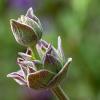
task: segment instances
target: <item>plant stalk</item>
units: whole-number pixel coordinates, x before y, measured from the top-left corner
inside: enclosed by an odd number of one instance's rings
[[[56,94],[56,97],[60,100],[69,100],[68,96],[66,95],[60,86],[57,86],[51,89],[51,91],[52,91],[55,96]]]
[[[35,59],[39,59],[39,56],[37,51],[36,46],[33,46],[29,48],[33,49],[32,50],[32,58]]]

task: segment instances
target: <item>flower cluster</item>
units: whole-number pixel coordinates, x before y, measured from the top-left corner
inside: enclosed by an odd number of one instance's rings
[[[20,52],[18,53],[20,57],[17,58],[17,62],[20,67],[20,69],[19,71],[8,74],[7,76],[12,78],[18,83],[21,85],[24,85],[29,87],[33,89],[45,89],[54,87],[60,84],[60,83],[64,78],[67,72],[68,67],[70,63],[72,60],[72,58],[68,58],[66,63],[64,55],[62,48],[60,35],[58,38],[58,48],[56,49],[53,45],[46,42],[45,40],[41,39],[42,33],[42,28],[40,22],[37,17],[33,14],[33,12],[32,8],[30,8],[25,16],[21,16],[21,18],[16,21],[15,20],[11,20],[11,25],[14,36],[17,42],[20,44],[28,47],[27,51],[24,53]],[[34,51],[33,52],[31,48],[32,46],[36,47],[36,50],[38,54],[39,58],[40,59],[34,59],[33,55]]]

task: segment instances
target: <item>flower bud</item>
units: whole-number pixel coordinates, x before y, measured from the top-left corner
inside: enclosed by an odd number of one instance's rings
[[[41,39],[42,33],[42,29],[41,24],[39,20],[33,13],[32,7],[31,9],[30,7],[25,16],[23,15],[22,14],[20,18],[18,18],[18,20],[11,19],[10,22],[12,31],[14,36],[16,40],[20,45],[27,46],[27,47],[30,46],[28,47],[35,45],[36,45],[37,42]]]

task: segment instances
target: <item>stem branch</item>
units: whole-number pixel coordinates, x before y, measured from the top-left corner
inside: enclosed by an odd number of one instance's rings
[[[36,46],[32,47],[31,46],[32,52],[32,58],[34,59],[39,58],[38,52],[37,51]]]
[[[60,86],[58,86],[53,88],[52,87],[52,92],[57,96],[59,100],[69,100],[68,96],[66,95]]]

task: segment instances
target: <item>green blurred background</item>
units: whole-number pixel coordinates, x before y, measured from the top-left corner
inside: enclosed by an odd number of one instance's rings
[[[17,53],[20,51],[24,51],[27,49],[17,44],[12,34],[10,27],[9,20],[12,18],[17,19],[21,14],[25,14],[27,10],[30,6],[33,7],[35,13],[39,18],[40,19],[43,26],[44,32],[43,38],[49,42],[53,43],[56,48],[57,46],[57,37],[60,35],[62,39],[63,47],[66,58],[68,57],[72,57],[73,61],[70,67],[69,68],[66,79],[61,83],[62,87],[66,93],[67,93],[70,98],[70,100],[100,100],[100,0],[0,0],[0,100],[43,100],[41,99],[37,99],[31,98],[32,94],[32,92],[30,96],[29,90],[27,88],[19,86],[18,84],[11,79],[7,78],[6,75],[11,72],[13,71],[17,71],[19,68],[16,63]],[[54,97],[49,93],[48,99],[42,99],[45,100],[50,100]],[[44,93],[44,97],[48,95]],[[34,95],[34,90],[33,93]]]

